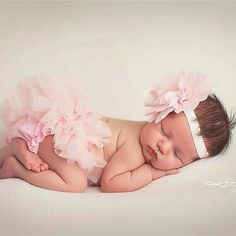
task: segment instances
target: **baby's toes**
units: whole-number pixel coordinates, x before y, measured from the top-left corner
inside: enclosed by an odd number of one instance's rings
[[[47,170],[49,169],[49,167],[47,163],[43,163],[44,168]]]
[[[31,170],[31,165],[29,164],[24,164],[27,169],[30,170]]]
[[[38,159],[40,160],[40,168],[41,170],[45,170],[49,169],[49,168],[48,164],[42,161],[42,159]]]
[[[40,167],[41,171],[43,171],[49,169],[48,165],[45,163],[41,163]]]
[[[34,164],[30,164],[31,168],[31,170],[35,171],[36,172],[40,172],[40,167],[38,165]]]

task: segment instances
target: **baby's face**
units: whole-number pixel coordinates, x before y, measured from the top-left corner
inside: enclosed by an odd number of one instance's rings
[[[183,112],[179,114],[171,113],[164,119],[155,125],[154,121],[145,125],[140,134],[140,142],[142,146],[142,151],[145,159],[147,163],[149,163],[154,167],[161,170],[168,170],[185,166],[198,159],[199,159],[196,150],[186,116],[185,116]]]

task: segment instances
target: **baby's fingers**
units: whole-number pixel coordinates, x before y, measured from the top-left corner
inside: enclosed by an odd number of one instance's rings
[[[166,171],[166,175],[172,175],[177,174],[181,171],[178,169],[174,169],[172,170],[168,170]]]

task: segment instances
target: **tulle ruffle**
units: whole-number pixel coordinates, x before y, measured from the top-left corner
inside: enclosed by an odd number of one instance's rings
[[[107,144],[111,135],[111,131],[106,122],[102,120],[102,115],[94,111],[90,101],[90,96],[87,92],[86,83],[82,80],[77,78],[73,80],[65,81],[46,76],[34,76],[23,81],[4,102],[1,111],[1,117],[7,127],[7,133],[6,142],[9,143],[14,137],[20,137],[26,140],[29,150],[35,153],[38,152],[39,143],[43,141],[45,137],[50,134],[54,135],[54,146],[56,154],[70,161],[77,161],[81,168],[88,170],[88,178],[95,183],[98,181],[98,176],[92,174],[93,169],[98,168],[102,168],[106,166],[107,162],[96,155],[92,150],[92,146],[95,145],[100,148]]]

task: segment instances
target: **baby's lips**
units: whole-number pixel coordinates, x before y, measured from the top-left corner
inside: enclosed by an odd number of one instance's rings
[[[148,145],[149,151],[148,149],[149,154],[153,157],[156,157],[156,152],[149,146]]]

